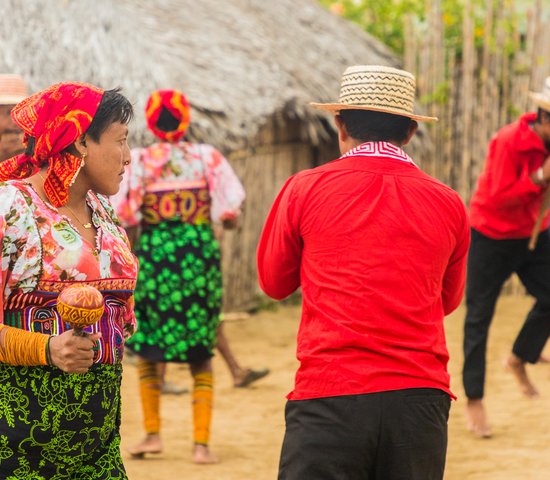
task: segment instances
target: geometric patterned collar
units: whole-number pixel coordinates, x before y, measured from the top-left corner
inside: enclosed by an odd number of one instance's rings
[[[416,166],[413,160],[400,148],[388,142],[366,142],[354,148],[343,155],[339,158],[345,158],[351,156],[355,156],[378,157],[382,156],[406,162]]]

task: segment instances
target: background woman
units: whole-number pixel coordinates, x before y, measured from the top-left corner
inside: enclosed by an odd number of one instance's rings
[[[12,119],[24,132],[25,153],[4,161],[0,167],[0,211],[0,240],[2,259],[0,286],[0,478],[41,479],[126,479],[119,446],[121,363],[125,338],[133,332],[135,321],[132,308],[137,266],[124,231],[115,223],[113,210],[105,197],[117,193],[130,153],[126,140],[133,107],[117,90],[104,91],[87,84],[59,83],[24,100],[12,110]],[[105,309],[102,318],[88,329],[88,336],[77,336],[60,317],[56,307],[58,292],[75,283],[84,283],[99,289],[104,297]]]
[[[189,362],[194,382],[192,395],[194,426],[193,461],[197,463],[213,463],[217,460],[208,449],[213,397],[212,353],[219,321],[222,293],[222,278],[220,268],[220,251],[212,226],[213,222],[222,222],[227,229],[234,226],[245,195],[241,184],[226,159],[211,145],[181,142],[189,123],[189,105],[183,93],[173,90],[152,92],[146,107],[147,126],[162,141],[139,151],[130,166],[130,174],[115,201],[122,223],[131,228],[140,225],[141,229],[135,250],[141,264],[136,293],[136,316],[141,327],[128,346],[142,358],[138,365],[146,438],[129,451],[136,456],[162,452],[159,416],[161,384],[157,362]]]

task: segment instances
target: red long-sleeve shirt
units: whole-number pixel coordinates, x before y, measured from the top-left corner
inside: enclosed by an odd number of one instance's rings
[[[540,138],[530,126],[536,119],[536,113],[526,113],[517,121],[504,127],[494,136],[489,145],[486,162],[478,181],[477,187],[470,201],[470,217],[472,227],[488,237],[495,239],[517,239],[530,237],[542,202],[543,188],[532,181],[530,175],[541,166],[549,154]],[[546,229],[549,223],[549,215],[547,214],[541,228]]]
[[[258,247],[258,268],[261,288],[271,297],[281,300],[302,286],[303,308],[297,343],[297,355],[300,365],[290,399],[303,399],[384,391],[408,388],[439,388],[449,393],[448,356],[442,318],[457,307],[463,295],[466,257],[469,244],[469,226],[464,205],[455,192],[419,170],[403,151],[390,144],[380,142],[363,144],[339,159],[317,168],[301,172],[289,179],[275,201],[266,221]]]

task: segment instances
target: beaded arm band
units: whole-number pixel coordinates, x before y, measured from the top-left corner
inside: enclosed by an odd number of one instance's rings
[[[15,366],[29,366],[50,365],[49,350],[49,342],[50,336],[45,334],[30,332],[17,328],[7,326],[0,324],[0,362]]]

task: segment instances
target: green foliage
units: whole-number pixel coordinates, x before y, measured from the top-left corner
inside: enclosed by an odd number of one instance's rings
[[[408,14],[415,20],[415,28],[421,31],[431,28],[427,21],[429,9],[433,8],[436,0],[319,0],[321,4],[328,8],[333,12],[357,23],[368,32],[382,41],[397,53],[404,53],[404,21]],[[464,13],[464,0],[441,0],[441,11],[444,29],[444,38],[445,46],[460,50],[462,42],[463,17]],[[487,0],[470,0],[476,45],[481,47],[485,34],[494,32],[486,32]]]
[[[423,13],[425,0],[341,0],[337,1],[331,0],[320,0],[321,4],[329,8],[335,13],[339,14],[346,18],[355,22],[361,26],[368,32],[380,39],[387,45],[396,51],[402,52],[403,48],[403,19],[405,15],[411,13],[420,17]]]
[[[446,81],[437,85],[436,85],[433,93],[429,95],[424,95],[419,99],[421,104],[429,104],[436,103],[440,105],[444,105],[448,102],[450,93],[449,89],[449,85],[448,81]]]

